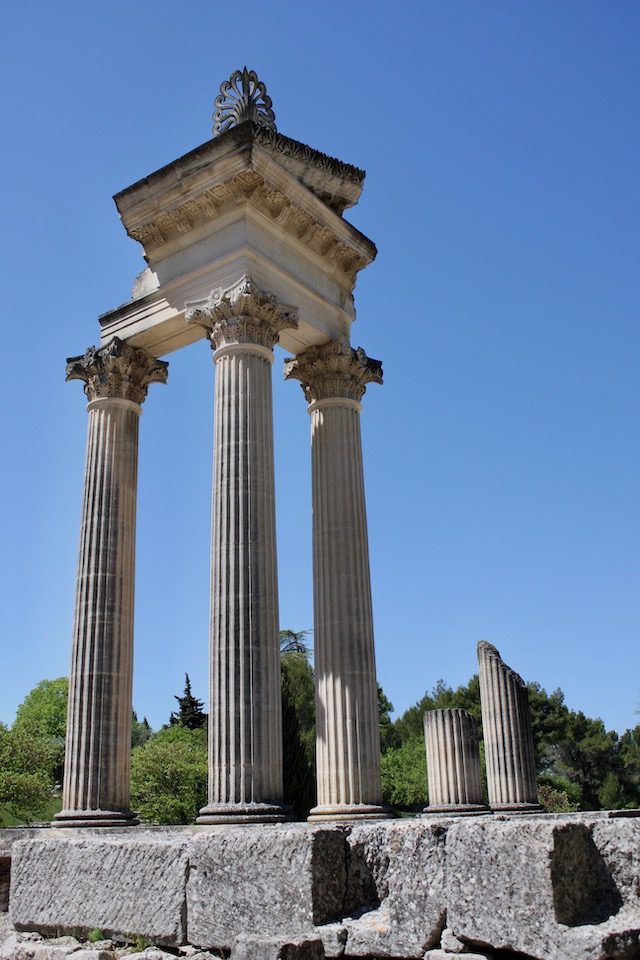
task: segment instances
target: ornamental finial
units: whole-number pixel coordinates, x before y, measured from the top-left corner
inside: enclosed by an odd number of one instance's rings
[[[265,84],[259,80],[254,70],[248,71],[245,65],[242,71],[236,70],[229,79],[221,84],[220,91],[214,102],[215,111],[213,115],[213,131],[214,136],[224,132],[233,126],[250,120],[276,132],[275,118],[271,98],[267,95]]]

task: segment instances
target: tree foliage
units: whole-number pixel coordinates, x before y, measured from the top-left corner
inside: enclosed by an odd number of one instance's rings
[[[313,668],[311,664],[311,651],[307,639],[309,631],[295,632],[287,629],[280,632],[283,739],[283,783],[285,800],[292,805],[295,817],[305,819],[316,800],[315,753],[315,682]]]
[[[193,696],[191,686],[189,675],[185,673],[185,689],[182,697],[175,696],[179,706],[179,710],[170,714],[170,726],[180,725],[190,730],[206,728],[208,718],[206,713],[203,708],[204,702]]]
[[[606,808],[640,808],[640,726],[621,735],[606,730],[601,720],[588,718],[581,711],[575,712],[567,709],[562,691],[558,689],[549,695],[538,683],[528,683],[528,690],[536,763],[542,803],[550,810],[594,810]],[[423,729],[423,716],[428,709],[461,708],[468,710],[477,720],[482,738],[479,680],[476,674],[467,685],[454,689],[440,681],[393,724],[393,733],[385,730],[385,739],[396,737],[394,748],[383,753],[383,793],[386,802],[403,810],[415,810],[422,801],[419,785],[425,768]]]
[[[387,806],[401,810],[417,812],[428,803],[427,777],[424,738],[409,737],[397,747],[388,748],[381,758],[381,765],[383,792],[383,801]]]
[[[136,747],[141,746],[149,740],[153,735],[153,731],[146,717],[141,721],[138,720],[136,711],[132,709],[132,722],[131,743],[132,749]]]
[[[37,741],[42,749],[40,756],[47,755],[46,773],[56,782],[61,782],[63,773],[69,682],[67,677],[61,677],[54,680],[43,680],[36,685],[25,698],[18,708],[12,731],[24,738]]]
[[[192,730],[179,723],[161,730],[145,743],[133,750],[131,765],[131,806],[145,822],[164,824],[185,824],[194,822],[200,809],[206,805],[208,773],[206,730],[200,728]]]
[[[0,823],[4,814],[19,822],[29,823],[49,815],[54,794],[55,782],[52,771],[55,765],[57,755],[48,737],[34,737],[20,729],[8,729],[4,724],[0,724]]]

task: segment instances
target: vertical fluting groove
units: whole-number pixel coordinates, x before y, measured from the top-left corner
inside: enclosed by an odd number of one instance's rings
[[[78,559],[71,670],[68,728],[62,814],[98,811],[119,812],[129,818],[130,725],[133,654],[133,601],[138,428],[139,406],[128,401],[100,399],[89,406],[85,478]]]
[[[311,413],[315,621],[317,687],[317,723],[318,807],[379,805],[381,801],[376,686],[369,570],[359,414],[353,403],[315,408]]]
[[[537,805],[537,790],[533,749],[533,742],[526,686],[519,676],[502,661],[497,651],[489,644],[482,642],[478,645],[478,652],[481,698],[487,771],[487,786],[490,806]]]
[[[424,727],[427,763],[429,804],[425,812],[449,811],[452,807],[466,808],[472,812],[480,810],[484,807],[480,769],[478,741],[475,719],[467,711],[456,708],[427,711],[424,716]]]

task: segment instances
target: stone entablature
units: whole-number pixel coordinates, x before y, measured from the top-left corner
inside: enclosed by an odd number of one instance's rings
[[[101,316],[102,343],[117,335],[160,356],[202,337],[202,329],[184,323],[185,301],[204,299],[212,289],[229,287],[245,274],[251,274],[262,288],[272,290],[279,300],[298,305],[300,326],[283,334],[282,347],[296,355],[310,346],[346,335],[355,317],[352,294],[358,272],[375,258],[376,246],[341,216],[342,211],[359,200],[364,173],[250,121],[231,129],[115,196],[115,200],[127,233],[142,244],[148,267],[135,283],[133,300]]]

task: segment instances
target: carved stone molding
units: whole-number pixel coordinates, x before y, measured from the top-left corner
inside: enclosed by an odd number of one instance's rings
[[[359,184],[363,183],[366,175],[365,171],[353,165],[344,162],[323,153],[295,140],[266,127],[254,125],[254,132],[255,138],[265,145],[273,147],[282,153],[305,164]]]
[[[90,401],[98,399],[125,399],[140,404],[144,401],[149,385],[154,382],[166,383],[168,375],[168,362],[156,359],[143,349],[134,347],[115,337],[103,348],[89,347],[84,355],[67,359],[66,374],[66,381],[79,379],[85,382],[84,391]]]
[[[225,206],[249,201],[266,215],[284,226],[285,230],[321,256],[336,264],[354,285],[358,272],[371,261],[336,236],[325,226],[316,221],[310,213],[295,204],[274,185],[255,171],[246,170],[167,211],[163,211],[143,224],[129,230],[130,236],[145,247],[147,252],[158,248],[207,221],[218,217]]]
[[[364,394],[368,383],[382,383],[382,362],[368,358],[362,348],[353,349],[346,338],[339,338],[320,346],[312,346],[298,356],[285,360],[285,379],[299,379],[306,398],[309,403],[327,399],[348,399],[359,401]]]
[[[186,302],[186,323],[205,327],[214,350],[228,344],[241,343],[255,344],[271,349],[277,343],[280,332],[287,328],[298,328],[297,308],[279,302],[274,294],[260,289],[249,275],[245,275],[234,285],[226,289],[217,288],[204,300]]]

